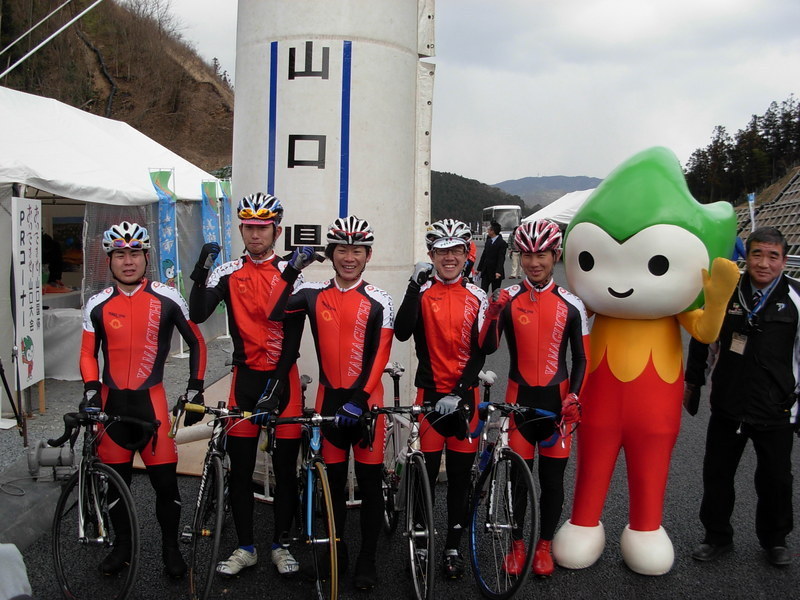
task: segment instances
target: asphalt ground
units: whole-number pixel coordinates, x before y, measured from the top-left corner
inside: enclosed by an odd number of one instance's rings
[[[670,572],[660,577],[641,576],[629,570],[621,559],[618,540],[627,521],[627,494],[624,457],[620,457],[602,516],[608,542],[602,556],[594,566],[581,570],[559,569],[548,579],[529,579],[518,597],[573,598],[696,598],[765,598],[800,597],[800,556],[795,535],[788,539],[796,563],[781,570],[768,565],[754,533],[755,493],[753,487],[755,460],[751,445],[746,449],[737,478],[737,504],[732,521],[736,533],[734,550],[713,563],[699,563],[690,558],[691,551],[703,536],[697,513],[702,493],[702,465],[706,429],[709,413],[706,386],[697,417],[684,416],[681,432],[674,451],[666,497],[663,524],[675,547],[675,564]],[[214,598],[311,598],[306,561],[300,575],[290,580],[279,578],[268,558],[272,528],[271,506],[257,502],[255,515],[257,547],[261,559],[257,566],[230,580],[221,580],[213,593]],[[159,529],[154,517],[153,493],[145,475],[134,475],[133,490],[143,528],[142,562],[133,597],[140,599],[176,599],[188,597],[187,583],[169,580],[161,570]],[[404,540],[399,533],[381,538],[377,560],[380,582],[370,593],[355,591],[347,576],[341,585],[340,598],[395,600],[413,596],[407,570]],[[55,599],[60,597],[54,577],[47,520],[42,516],[41,532],[22,550],[35,598]],[[437,574],[435,598],[480,597],[469,570],[461,581],[445,581]],[[508,361],[505,347],[488,358],[486,366],[501,375],[493,398],[503,398]],[[197,478],[180,477],[184,506],[181,523],[188,524],[191,517],[191,505],[196,494]],[[354,558],[359,544],[358,509],[351,509],[344,537]],[[441,549],[446,519],[443,508],[444,484],[437,485],[437,549]],[[569,516],[575,471],[574,452],[565,477],[566,503],[562,521]],[[235,547],[233,524],[227,524],[220,552],[226,555]],[[10,518],[6,510],[0,508],[0,522]],[[556,280],[563,283],[563,269],[557,268]],[[7,492],[0,492],[3,506],[8,503]],[[7,481],[8,468],[0,476],[0,482]],[[211,352],[225,354],[219,346]]]

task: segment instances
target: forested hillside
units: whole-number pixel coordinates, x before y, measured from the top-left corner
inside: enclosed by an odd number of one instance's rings
[[[521,206],[525,215],[525,204],[519,196],[510,195],[495,187],[451,173],[433,171],[431,175],[431,215],[433,220],[444,218],[454,218],[469,222],[480,221],[483,207],[500,204],[513,204]]]
[[[723,126],[716,126],[710,145],[694,152],[687,163],[685,170],[688,184],[694,196],[701,202],[727,201],[735,204],[746,199],[748,193],[757,193],[784,175],[794,166],[800,163],[800,104],[793,95],[779,104],[773,101],[762,116],[753,115],[748,125],[731,136]]]

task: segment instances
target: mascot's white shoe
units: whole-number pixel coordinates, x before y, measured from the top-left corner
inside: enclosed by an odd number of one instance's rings
[[[558,530],[554,538],[552,547],[555,560],[562,567],[573,569],[581,569],[589,567],[597,561],[603,552],[605,544],[605,537],[604,528],[601,521],[595,527],[577,526],[568,521]]]
[[[621,551],[624,561],[630,569],[638,574],[656,576],[665,574],[672,568],[674,561],[674,550],[670,539],[663,527],[653,531],[640,531],[632,530],[628,524],[622,534],[620,541]]]

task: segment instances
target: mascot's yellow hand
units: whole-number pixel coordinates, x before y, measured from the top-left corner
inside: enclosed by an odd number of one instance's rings
[[[678,314],[679,320],[691,335],[701,342],[708,344],[717,339],[725,314],[727,303],[736,287],[739,279],[738,267],[732,261],[722,258],[716,258],[712,263],[712,276],[704,269],[702,273],[705,302],[705,308]]]
[[[736,287],[740,276],[737,264],[727,259],[718,257],[712,263],[712,275],[709,275],[708,271],[703,270],[703,286],[706,310],[710,309],[715,310],[724,309],[727,303]]]

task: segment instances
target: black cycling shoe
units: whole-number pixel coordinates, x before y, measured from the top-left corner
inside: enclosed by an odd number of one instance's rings
[[[163,560],[165,573],[170,577],[176,579],[182,579],[186,574],[187,570],[187,566],[177,546],[165,546],[162,551],[162,558]]]
[[[455,549],[449,549],[444,552],[442,560],[442,570],[443,576],[447,579],[461,579],[465,572],[465,565],[464,560],[459,551]]]
[[[114,546],[112,550],[103,560],[100,564],[100,569],[103,574],[108,576],[117,574],[125,567],[129,565],[131,557],[131,552],[130,543],[125,541],[118,541]]]
[[[372,590],[377,583],[377,574],[374,557],[359,556],[356,563],[353,584],[356,589],[364,591]]]

